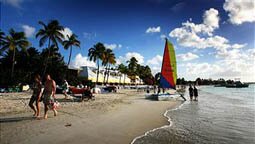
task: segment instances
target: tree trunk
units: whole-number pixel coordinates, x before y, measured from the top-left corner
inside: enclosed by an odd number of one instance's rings
[[[124,85],[125,87],[125,82],[126,74],[124,74]]]
[[[16,48],[14,48],[13,53],[12,63],[11,76],[11,80],[13,80],[13,76],[15,64],[15,58]]]
[[[104,78],[103,82],[105,85],[105,81],[107,73],[107,65],[106,65],[104,73]]]
[[[99,60],[97,60],[98,67],[97,71],[97,75],[96,84],[98,83],[99,71]]]
[[[121,85],[121,80],[122,74],[120,76],[119,82]]]
[[[70,48],[70,52],[69,56],[68,65],[66,66],[69,66],[71,58],[72,52],[72,45]]]
[[[45,76],[48,63],[48,60],[50,56],[50,39],[49,37],[48,48],[49,52],[45,62],[45,65],[43,73],[43,79]]]
[[[109,74],[110,66],[109,64],[107,75],[107,84],[109,79]]]

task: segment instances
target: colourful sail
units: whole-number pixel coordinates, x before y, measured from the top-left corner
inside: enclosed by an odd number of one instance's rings
[[[162,66],[161,70],[160,85],[161,88],[171,88],[175,89],[176,88],[177,70],[176,60],[175,51],[173,45],[166,39],[165,47],[164,52]]]

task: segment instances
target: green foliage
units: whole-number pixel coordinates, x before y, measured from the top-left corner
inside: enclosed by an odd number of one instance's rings
[[[68,61],[67,65],[69,66],[71,58],[72,52],[72,46],[80,47],[80,41],[77,40],[77,36],[74,34],[73,33],[70,37],[68,36],[67,35],[68,39],[69,40],[65,40],[63,43],[64,49],[66,49],[66,50],[70,48],[70,52]]]
[[[111,49],[107,49],[103,52],[102,61],[102,65],[105,66],[106,72],[105,70],[104,77],[104,84],[106,81],[106,75],[107,77],[107,81],[108,83],[109,75],[110,65],[114,65],[116,63],[116,59],[115,55]]]
[[[64,30],[63,26],[61,26],[57,20],[51,20],[47,25],[41,21],[37,22],[43,27],[37,32],[36,37],[36,38],[40,38],[39,42],[39,46],[42,47],[46,42],[48,39],[48,48],[53,44],[58,47],[58,43],[60,43],[62,44],[64,36],[64,35],[60,32]]]
[[[98,42],[97,44],[90,48],[88,54],[90,61],[98,62],[97,63],[98,68],[97,71],[97,76],[96,83],[98,83],[99,69],[100,71],[99,67],[100,69],[99,64],[99,60],[103,60],[104,54],[106,48],[105,47],[102,43]],[[103,61],[102,64],[103,66]]]
[[[132,57],[128,62],[127,60],[128,65],[129,77],[130,75],[133,79],[134,77],[135,76],[136,76],[138,72],[138,62],[135,57]]]
[[[124,64],[119,65],[118,69],[123,73],[128,74],[132,81],[135,81],[137,75],[138,77],[139,75],[140,79],[142,79],[145,84],[149,84],[151,85],[155,83],[154,78],[151,71],[150,67],[147,65],[145,66],[138,64],[138,62],[135,57],[132,57],[128,62],[127,60],[128,65],[127,67],[123,65]]]
[[[11,71],[10,80],[13,81],[14,71],[16,60],[16,52],[20,50],[25,51],[26,49],[29,45],[30,44],[25,36],[25,33],[23,32],[17,32],[13,29],[10,29],[9,31],[9,35],[8,35],[4,37],[4,33],[2,32],[0,32],[1,37],[1,46],[0,53],[2,53],[8,50],[8,51],[12,53],[12,64]]]
[[[48,50],[48,55],[44,61],[45,62],[44,67],[43,74],[44,76],[47,70],[48,62],[51,54],[50,47],[52,47],[56,46],[58,49],[58,43],[62,44],[64,37],[64,35],[60,32],[64,30],[63,26],[61,26],[57,20],[51,20],[47,25],[41,21],[39,21],[39,24],[43,27],[37,32],[36,37],[36,38],[40,38],[39,42],[39,46],[42,47],[46,42],[48,39],[48,47],[47,47],[49,51]]]
[[[11,71],[10,66],[11,68],[12,59],[12,55],[11,51],[7,51],[4,55],[0,60],[0,85],[16,85],[20,83],[21,83],[31,84],[33,81],[34,75],[38,73],[38,74],[43,75],[44,64],[44,60],[47,58],[48,52],[49,51],[46,47],[41,53],[36,49],[32,47],[29,47],[26,52],[22,51],[17,51],[15,67],[17,68],[14,72],[15,78],[13,81],[9,81],[10,77],[9,75]],[[55,49],[57,48],[52,47],[51,50],[52,51],[51,56],[49,60],[48,66],[47,73],[51,74],[52,78],[58,83],[60,83],[65,77],[65,72],[67,68],[64,63],[62,55]]]
[[[187,83],[185,79],[183,78],[177,78],[177,80],[176,84],[179,85],[186,85]]]

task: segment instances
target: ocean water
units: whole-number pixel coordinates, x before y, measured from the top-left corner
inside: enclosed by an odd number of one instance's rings
[[[187,101],[181,105],[178,109],[174,110],[170,110],[165,113],[165,116],[169,118],[170,125],[159,128],[146,133],[145,135],[136,138],[133,142],[135,144],[254,144],[255,142],[255,85],[251,85],[247,88],[231,88],[207,86],[205,87],[200,87],[198,91],[199,93],[198,102],[192,101],[193,102]]]

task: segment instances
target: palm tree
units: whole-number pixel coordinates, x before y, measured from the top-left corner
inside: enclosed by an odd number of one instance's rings
[[[5,40],[5,34],[0,28],[0,49],[1,49]],[[0,55],[1,57],[2,53],[0,50]]]
[[[105,66],[106,66],[106,70],[104,74],[104,84],[105,82],[106,74],[107,76],[107,81],[108,83],[109,75],[109,71],[110,65],[114,65],[116,63],[116,59],[115,55],[111,49],[106,49],[104,52],[102,60],[102,65]]]
[[[107,82],[108,84],[109,76],[110,65],[112,65],[116,64],[116,59],[115,55],[111,49],[107,49],[106,52],[107,53],[106,56],[107,61],[108,65],[107,78]]]
[[[55,45],[56,45],[57,48],[59,48],[58,45],[58,43],[61,43],[61,45],[64,38],[64,35],[60,32],[64,30],[63,26],[61,26],[57,20],[51,20],[47,25],[41,21],[39,21],[39,24],[42,25],[43,28],[38,31],[36,35],[36,38],[40,38],[39,42],[39,46],[42,47],[48,40],[48,47],[49,49],[52,44]],[[45,74],[47,67],[48,60],[50,55],[50,48],[49,50],[48,57],[47,57],[45,66],[43,74]]]
[[[104,75],[103,83],[105,83],[105,79],[107,74],[107,68],[109,63],[108,60],[108,56],[110,52],[111,54],[110,50],[111,51],[110,49],[106,49],[103,53],[102,58],[102,66],[105,66]]]
[[[1,45],[0,46],[2,46],[2,44],[5,39],[5,34],[0,28],[0,43]]]
[[[105,49],[106,49],[104,45],[101,43],[99,42],[91,48],[90,47],[88,55],[90,60],[90,61],[97,62],[97,68],[98,66],[97,71],[97,76],[96,83],[98,83],[99,71],[99,61],[103,59]]]
[[[72,46],[80,47],[80,42],[81,41],[77,40],[77,36],[74,34],[73,33],[70,37],[68,36],[67,35],[68,39],[69,40],[65,40],[63,43],[64,47],[65,50],[66,48],[66,50],[70,48],[70,52],[67,66],[69,66],[71,58],[72,52]]]
[[[130,73],[131,79],[133,82],[135,79],[135,77],[137,73],[138,63],[138,62],[135,57],[132,57],[128,62],[127,60],[128,65],[128,69]]]
[[[123,65],[125,64],[120,64],[117,69],[119,69],[117,70],[124,74],[124,85],[125,83],[126,74],[128,73],[128,69],[127,66]],[[120,77],[121,79],[121,76]]]
[[[2,52],[8,49],[13,52],[12,59],[11,77],[12,80],[13,76],[15,63],[15,58],[16,50],[22,49],[20,50],[26,50],[26,49],[29,45],[29,43],[26,37],[25,38],[25,33],[23,32],[17,32],[13,30],[15,29],[10,29],[9,31],[9,35],[7,35],[4,39],[6,40],[2,41],[2,45],[1,50]]]

